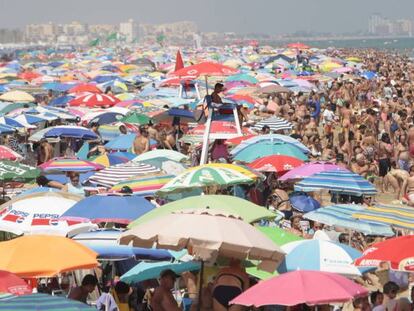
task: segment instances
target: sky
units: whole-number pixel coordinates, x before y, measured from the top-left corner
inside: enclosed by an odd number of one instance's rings
[[[341,33],[367,30],[369,16],[374,13],[378,13],[390,18],[403,18],[414,19],[414,0],[408,0],[236,0],[89,0],[0,0],[0,28],[19,28],[29,23],[41,23],[46,22],[65,23],[75,20],[91,24],[98,23],[117,23],[132,18],[137,22],[159,24],[187,20],[197,22],[200,31],[279,34],[303,31]]]

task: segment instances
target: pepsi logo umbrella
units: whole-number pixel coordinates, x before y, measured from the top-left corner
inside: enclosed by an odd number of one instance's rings
[[[0,293],[8,293],[14,295],[20,296],[21,295],[27,295],[32,293],[32,289],[30,285],[29,285],[21,278],[10,272],[2,270],[0,270]]]
[[[82,160],[75,158],[54,158],[38,166],[43,172],[49,173],[72,172],[81,172],[96,171],[100,170],[104,168],[104,166],[90,161]]]
[[[23,158],[21,155],[10,148],[2,145],[1,147],[0,145],[0,160],[9,160],[13,161],[22,159]]]
[[[297,191],[311,192],[326,189],[334,192],[351,195],[374,195],[377,193],[375,186],[361,176],[350,171],[340,170],[337,169],[325,172],[321,172],[310,176],[295,184],[294,189]]]
[[[70,106],[76,106],[97,107],[111,107],[113,106],[120,101],[119,99],[111,95],[107,94],[100,94],[88,93],[79,96],[69,101],[68,104]]]

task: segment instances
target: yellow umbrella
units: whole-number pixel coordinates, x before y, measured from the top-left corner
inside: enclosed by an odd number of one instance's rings
[[[334,62],[329,61],[327,62],[322,63],[319,67],[322,72],[329,72],[337,68],[343,67],[339,64]]]
[[[349,57],[345,59],[348,61],[357,63],[362,62],[362,61],[363,60],[358,57]]]
[[[233,164],[223,163],[209,163],[211,164],[206,164],[202,166],[205,167],[225,168],[234,170],[246,176],[255,180],[256,180],[263,177],[264,176],[260,173],[253,172],[252,170],[247,167],[237,165]],[[192,167],[186,170],[188,170],[188,171],[201,168],[199,167],[201,166],[195,166],[197,167]]]
[[[33,96],[26,92],[17,90],[13,90],[15,91],[11,91],[7,92],[0,96],[0,100],[10,102],[34,102],[35,100],[35,98]]]

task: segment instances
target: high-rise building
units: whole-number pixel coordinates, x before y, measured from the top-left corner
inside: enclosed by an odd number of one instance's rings
[[[129,43],[133,42],[138,36],[138,26],[134,21],[133,19],[130,19],[126,22],[120,23],[119,28],[119,32],[122,37],[126,39],[124,40]]]

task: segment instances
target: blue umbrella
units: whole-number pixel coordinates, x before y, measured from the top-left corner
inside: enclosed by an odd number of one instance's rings
[[[293,193],[295,194],[291,195],[289,199],[292,206],[292,207],[300,212],[308,212],[319,209],[320,207],[320,203],[305,193]]]
[[[23,122],[31,125],[34,124],[43,122],[47,121],[43,118],[41,118],[31,114],[24,114],[16,117],[17,121]]]
[[[113,222],[127,224],[155,208],[152,204],[143,198],[136,196],[104,195],[97,195],[93,196],[87,197],[78,202],[65,212],[61,217],[65,219],[78,220],[82,221],[89,220],[96,223],[105,222]]]
[[[121,135],[104,145],[106,149],[115,150],[126,150],[131,148],[136,137],[136,134],[124,134],[126,135]]]
[[[48,104],[49,106],[60,107],[65,107],[69,101],[76,97],[72,96],[65,95],[65,96],[58,97],[51,100]]]
[[[338,204],[324,207],[314,211],[304,214],[304,218],[324,224],[329,226],[333,226],[341,228],[348,229],[363,233],[367,235],[390,236],[394,236],[395,234],[390,225],[380,224],[366,220],[357,220],[351,216],[366,209],[363,206],[354,204]]]
[[[112,155],[121,157],[126,158],[129,160],[133,160],[138,155],[128,152],[115,152],[110,154]]]
[[[366,71],[362,73],[361,76],[362,77],[368,80],[369,80],[373,79],[376,75],[376,73],[371,71]]]
[[[308,192],[318,191],[321,189],[327,189],[333,192],[351,195],[375,195],[377,191],[372,184],[361,176],[352,172],[343,170],[330,170],[332,171],[321,172],[305,178],[294,186],[294,190]]]
[[[15,132],[16,131],[15,128],[12,127],[7,125],[0,125],[0,134],[10,134]]]
[[[89,123],[98,123],[99,125],[108,124],[119,121],[120,119],[124,118],[124,115],[120,113],[114,112],[106,112],[97,116],[91,120],[90,121]]]
[[[59,61],[53,61],[55,62],[51,62],[47,65],[54,68],[62,66],[64,63],[65,62]]]
[[[47,90],[51,90],[57,92],[65,92],[72,88],[75,84],[71,83],[70,84],[68,83],[51,82],[49,82],[51,83],[47,83],[43,84],[43,88]]]
[[[93,242],[84,242],[80,241],[80,243],[86,246],[94,251],[98,254],[98,259],[105,260],[121,260],[131,258],[135,258],[141,260],[169,260],[174,259],[170,252],[166,250],[156,249],[151,249],[141,248],[124,245],[106,245]]]
[[[0,93],[2,93],[6,92],[10,90],[6,85],[1,84],[0,87]]]
[[[98,76],[91,80],[99,84],[104,83],[109,81],[118,80],[122,81],[122,79],[117,75],[98,75]]]
[[[45,294],[37,294],[15,296],[11,297],[9,296],[3,299],[0,298],[0,310],[27,311],[33,310],[34,311],[38,310],[47,311],[67,311],[90,310],[96,310],[96,309],[78,301],[74,300],[67,299],[63,297],[57,296],[53,296]]]
[[[167,262],[142,262],[138,264],[130,270],[121,276],[121,280],[127,283],[135,283],[158,278],[163,270],[169,269],[173,270],[177,274],[179,274],[188,271],[198,271],[201,267],[201,263],[197,262]]]
[[[55,127],[49,128],[49,130],[44,133],[44,137],[46,138],[57,137],[67,137],[83,139],[88,140],[94,140],[98,138],[97,134],[92,131],[89,129],[83,127],[77,126],[57,126]]]
[[[11,127],[20,128],[25,128],[25,126],[21,123],[17,121],[12,118],[8,117],[0,117],[0,124],[2,125],[6,125]]]

